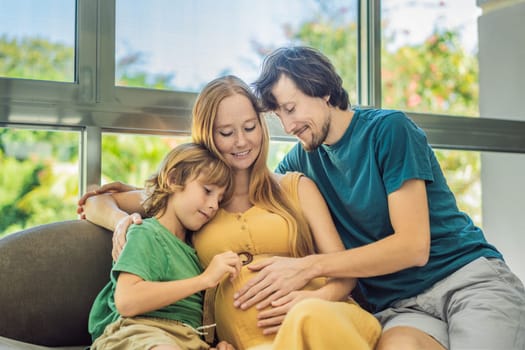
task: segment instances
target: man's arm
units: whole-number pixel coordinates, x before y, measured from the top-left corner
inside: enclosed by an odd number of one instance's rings
[[[346,300],[350,292],[355,286],[356,282],[355,278],[329,278],[326,283],[319,284],[318,289],[298,290],[310,281],[306,278],[296,285],[297,290],[284,288],[286,285],[275,293],[267,294],[263,291],[254,298],[252,302],[257,302],[257,309],[262,310],[258,315],[258,326],[262,328],[265,335],[277,332],[286,314],[298,301],[308,298],[316,298],[334,301]],[[322,253],[329,253],[345,250],[344,246],[339,236],[326,203],[314,182],[303,175],[299,180],[298,189],[299,203],[304,216],[309,226],[317,250]],[[289,276],[283,276],[283,281],[290,281]],[[244,309],[245,305],[233,303]],[[294,276],[296,272],[292,270],[290,275]],[[266,307],[271,304],[271,308]]]
[[[235,295],[235,304],[243,305],[247,308],[260,302],[259,294],[263,288],[268,295],[278,292],[286,294],[292,290],[296,290],[304,286],[304,282],[317,277],[346,278],[344,277],[356,278],[377,276],[392,273],[415,266],[424,266],[428,260],[430,248],[430,227],[425,182],[418,179],[406,181],[399,189],[388,196],[389,214],[394,231],[392,235],[373,243],[360,247],[343,251],[312,255],[301,258],[292,258],[274,257],[256,264],[251,264],[248,268],[260,272],[240,290]]]

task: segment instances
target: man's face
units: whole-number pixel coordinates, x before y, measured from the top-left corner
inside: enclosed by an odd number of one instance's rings
[[[279,79],[272,89],[272,93],[276,100],[278,106],[275,111],[281,122],[286,133],[296,136],[302,144],[305,150],[312,151],[321,145],[326,139],[330,126],[330,111],[328,103],[329,96],[323,97],[312,97],[305,94],[298,88],[294,81],[282,73]]]

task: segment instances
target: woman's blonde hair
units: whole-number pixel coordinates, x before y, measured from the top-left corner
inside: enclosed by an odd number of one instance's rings
[[[219,105],[225,98],[235,95],[245,96],[251,103],[258,117],[258,121],[262,129],[262,141],[261,150],[252,167],[249,189],[249,198],[251,203],[282,216],[287,222],[290,233],[290,247],[293,256],[303,256],[314,252],[314,245],[311,232],[308,224],[302,213],[301,209],[291,201],[276,182],[267,166],[267,160],[270,140],[268,127],[261,117],[261,109],[255,96],[247,84],[236,76],[228,75],[209,82],[200,93],[193,108],[192,132],[193,142],[201,144],[208,148],[220,158],[225,160],[215,144],[213,126],[218,113]]]
[[[220,187],[226,187],[222,200],[228,200],[231,196],[233,188],[231,171],[228,165],[218,158],[206,148],[201,145],[193,143],[185,143],[173,148],[165,157],[161,163],[157,172],[146,181],[145,186],[146,198],[142,204],[148,216],[163,215],[166,209],[169,198],[175,191],[184,189],[185,184],[189,181],[193,180],[202,175],[205,183],[216,185]]]

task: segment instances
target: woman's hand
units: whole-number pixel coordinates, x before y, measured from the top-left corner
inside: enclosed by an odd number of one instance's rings
[[[128,228],[132,224],[142,224],[142,219],[141,215],[137,213],[132,214],[127,216],[121,219],[117,224],[113,234],[112,241],[113,245],[112,252],[113,261],[117,261],[120,254],[126,243],[126,236]]]
[[[136,190],[139,188],[120,182],[112,182],[97,188],[97,185],[90,185],[88,191],[78,200],[77,205],[77,213],[80,219],[85,219],[83,207],[87,199],[93,196],[105,193],[125,192],[130,191]]]
[[[236,349],[232,345],[225,341],[221,341],[216,345],[218,346],[210,348],[210,350],[234,350]]]
[[[286,315],[295,304],[304,299],[317,297],[316,291],[294,291],[272,302],[271,307],[259,313],[257,319],[257,326],[263,329],[263,334],[268,335],[277,333]]]

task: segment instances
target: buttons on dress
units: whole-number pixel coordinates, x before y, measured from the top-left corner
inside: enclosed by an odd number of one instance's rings
[[[251,253],[244,251],[243,252],[239,252],[238,254],[241,259],[241,262],[243,266],[244,266],[252,262],[253,260],[253,256]]]

